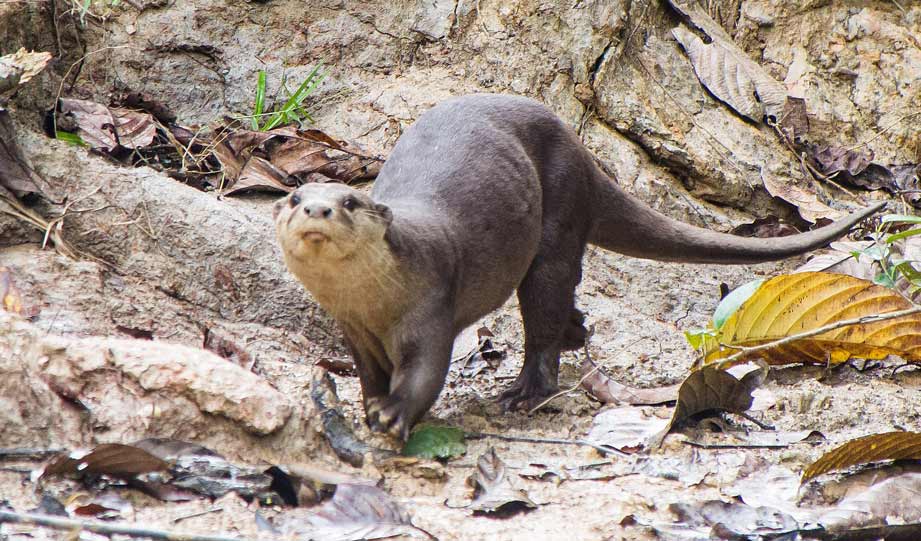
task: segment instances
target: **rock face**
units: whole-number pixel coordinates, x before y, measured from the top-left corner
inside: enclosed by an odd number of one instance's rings
[[[180,345],[147,340],[106,338],[69,338],[50,334],[14,315],[0,310],[0,399],[3,403],[0,424],[4,446],[81,446],[97,441],[129,442],[154,435],[200,442],[228,452],[251,444],[260,436],[277,435],[289,423],[296,426],[295,432],[304,428],[295,419],[295,405],[260,377],[208,351]]]

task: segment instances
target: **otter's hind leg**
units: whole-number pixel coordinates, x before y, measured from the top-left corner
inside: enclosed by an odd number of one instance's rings
[[[506,408],[531,408],[558,389],[559,354],[562,350],[579,348],[584,342],[586,333],[582,323],[583,315],[574,307],[574,291],[581,278],[581,260],[585,245],[577,239],[554,246],[538,254],[518,289],[518,295],[525,333],[525,360],[521,371],[512,386],[500,396],[500,402]]]

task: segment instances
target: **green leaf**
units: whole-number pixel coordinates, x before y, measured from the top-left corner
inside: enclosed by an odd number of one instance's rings
[[[686,339],[693,349],[700,349],[706,338],[714,337],[716,334],[713,329],[699,328],[685,330],[684,334]]]
[[[765,281],[765,279],[759,279],[747,283],[737,288],[724,297],[714,312],[713,321],[715,329],[720,329],[728,318],[737,311],[740,306],[754,294]]]
[[[266,85],[266,71],[261,69],[258,73],[256,94],[253,113],[253,117],[251,123],[253,130],[258,130],[261,121],[264,108]]]
[[[72,145],[79,146],[87,147],[89,146],[78,134],[64,131],[56,131],[55,134],[56,139],[60,140]]]
[[[862,250],[853,252],[852,254],[857,260],[861,254],[862,255],[867,257],[872,261],[883,261],[889,258],[889,248],[885,245],[874,244]]]
[[[921,216],[906,215],[890,214],[891,215],[886,215],[881,218],[881,223],[906,223],[921,224]]]
[[[887,243],[892,243],[899,240],[916,235],[921,234],[921,229],[912,229],[893,234],[887,237],[886,240]]]
[[[402,455],[431,459],[439,458],[448,459],[463,455],[466,451],[466,444],[464,440],[464,434],[461,429],[454,427],[423,424],[414,429],[402,450]]]
[[[896,282],[893,277],[884,272],[883,272],[874,277],[873,283],[887,288],[894,289],[896,286]]]

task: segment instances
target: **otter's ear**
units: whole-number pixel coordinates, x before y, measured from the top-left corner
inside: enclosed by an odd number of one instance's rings
[[[289,199],[286,197],[284,197],[275,202],[272,208],[273,219],[277,219],[280,212],[285,203]]]
[[[385,225],[389,225],[392,221],[393,217],[391,209],[387,206],[383,204],[376,203],[374,206],[374,211],[379,215],[380,219]]]

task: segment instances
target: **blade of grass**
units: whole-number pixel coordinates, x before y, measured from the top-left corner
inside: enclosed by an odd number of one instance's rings
[[[323,64],[321,63],[315,67],[301,83],[295,91],[288,99],[280,110],[273,114],[262,130],[265,131],[271,130],[284,122],[292,121],[292,114],[324,78],[325,74],[318,73]],[[293,120],[298,120],[295,116]]]
[[[894,234],[893,234],[886,238],[886,243],[892,243],[899,240],[909,237],[921,234],[921,229],[912,229]]]
[[[259,125],[261,121],[264,109],[266,85],[266,74],[265,70],[260,70],[258,74],[256,94],[253,115],[251,122],[253,130],[259,130]]]

